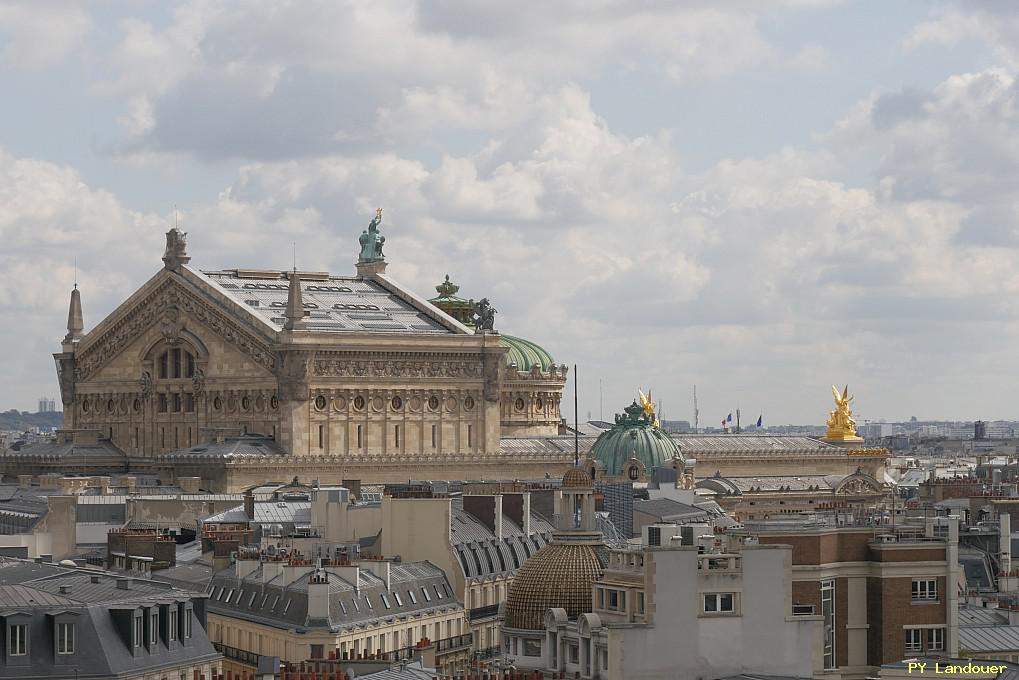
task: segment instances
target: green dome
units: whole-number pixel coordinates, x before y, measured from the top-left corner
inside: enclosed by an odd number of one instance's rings
[[[588,456],[604,464],[606,469],[606,474],[614,476],[623,474],[625,463],[632,458],[636,458],[642,462],[648,473],[655,467],[669,467],[674,457],[682,458],[681,452],[677,444],[670,436],[654,425],[654,415],[645,414],[644,410],[635,400],[631,406],[626,407],[624,414],[617,414],[615,418],[616,425],[600,435],[591,448]]]
[[[520,371],[530,371],[533,366],[537,365],[541,370],[546,372],[550,370],[554,364],[553,358],[546,350],[534,343],[517,337],[506,335],[500,335],[500,342],[503,346],[508,347],[510,351],[505,355],[505,362],[507,366],[514,362]]]

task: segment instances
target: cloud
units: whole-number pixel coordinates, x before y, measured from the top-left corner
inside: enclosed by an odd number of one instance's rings
[[[2,60],[16,67],[37,68],[52,65],[64,60],[71,51],[78,47],[92,26],[92,20],[79,3],[72,0],[45,2],[36,2],[32,0],[11,0],[0,5],[0,43]]]
[[[122,154],[187,151],[207,160],[226,158],[274,160],[291,155],[309,156],[370,151],[414,142],[421,132],[448,129],[513,130],[529,117],[531,104],[571,83],[615,69],[648,68],[671,80],[696,81],[719,78],[772,59],[775,51],[757,27],[760,15],[786,3],[527,2],[521,4],[381,1],[370,5],[319,1],[248,3],[229,7],[198,0],[179,6],[166,27],[135,18],[120,21],[121,39],[108,63],[114,75],[103,79],[96,90],[126,98],[130,108],[122,117],[125,136],[114,149]],[[817,61],[818,49],[808,47],[803,59]]]

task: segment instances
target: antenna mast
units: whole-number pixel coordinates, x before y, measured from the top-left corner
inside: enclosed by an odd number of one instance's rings
[[[694,430],[695,434],[699,434],[699,414],[696,387],[696,383],[693,386],[693,394],[694,416]]]

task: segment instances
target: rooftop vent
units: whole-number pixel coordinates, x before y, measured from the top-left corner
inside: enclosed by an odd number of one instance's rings
[[[130,580],[125,578],[118,578],[116,581],[116,587],[119,589],[128,590],[130,587]]]
[[[65,595],[70,593],[71,591],[71,587],[72,586],[64,584],[66,585],[61,585],[59,586],[59,590],[60,594],[64,594]]]
[[[90,578],[90,582],[93,584],[98,584],[100,581],[100,577],[97,575],[92,575]]]

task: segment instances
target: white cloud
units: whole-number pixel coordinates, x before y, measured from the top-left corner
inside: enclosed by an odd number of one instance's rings
[[[92,19],[75,0],[42,2],[30,0],[9,0],[0,5],[0,43],[3,60],[14,66],[34,68],[46,66],[60,62],[79,45],[92,26]]]

